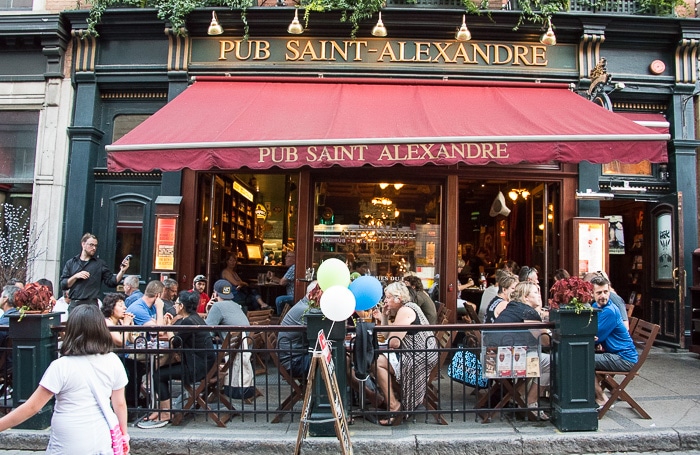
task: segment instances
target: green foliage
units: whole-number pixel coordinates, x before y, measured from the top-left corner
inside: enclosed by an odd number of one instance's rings
[[[557,12],[569,10],[569,0],[518,0],[517,5],[522,12],[514,29],[516,31],[524,22],[540,23],[544,24],[547,19]]]
[[[676,7],[685,6],[684,0],[637,0],[638,9],[637,12],[643,14],[666,15],[672,15],[675,13]]]
[[[93,0],[89,16],[87,20],[88,24],[87,33],[93,36],[99,36],[97,26],[101,21],[106,8],[118,7],[155,8],[159,19],[170,23],[173,29],[180,34],[186,34],[186,17],[197,8],[210,7],[227,7],[233,10],[241,10],[241,17],[244,24],[244,36],[248,36],[248,24],[246,18],[246,9],[254,5],[253,0]]]
[[[197,8],[210,7],[227,7],[233,10],[240,10],[244,28],[244,37],[248,37],[248,25],[246,17],[247,8],[254,6],[254,0],[93,0],[88,20],[88,33],[94,36],[99,36],[96,29],[106,9],[112,7],[156,8],[159,19],[170,23],[172,27],[181,34],[188,33],[185,26],[187,16]],[[304,19],[307,27],[310,14],[315,12],[341,11],[341,21],[351,23],[351,38],[355,37],[361,22],[374,16],[386,5],[386,0],[301,0],[299,7],[304,9]],[[569,10],[569,0],[518,0],[517,5],[521,13],[514,29],[516,30],[523,24],[528,22],[545,24],[548,18],[557,12]],[[665,15],[674,14],[677,7],[684,5],[684,0],[636,0],[639,13]],[[467,14],[479,15],[484,11],[488,12],[488,0],[460,0]],[[579,6],[599,8],[605,5],[609,7],[624,0],[577,0]],[[406,2],[415,4],[418,0],[406,0]]]

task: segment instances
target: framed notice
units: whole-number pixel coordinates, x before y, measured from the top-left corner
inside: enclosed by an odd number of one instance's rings
[[[175,254],[178,223],[178,217],[174,216],[160,216],[156,215],[156,223],[154,249],[154,268],[153,272],[175,272]]]
[[[609,235],[609,221],[604,218],[573,218],[573,275],[581,277],[587,273],[601,271],[608,273]]]
[[[620,215],[605,216],[609,223],[609,255],[617,254],[624,255],[625,253],[625,244],[623,224],[623,217]]]

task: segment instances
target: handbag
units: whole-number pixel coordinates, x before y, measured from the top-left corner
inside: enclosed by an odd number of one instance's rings
[[[242,350],[234,354],[234,356],[231,367],[230,376],[231,380],[230,385],[224,386],[224,391],[230,398],[237,399],[246,399],[251,398],[255,395],[254,378],[254,373],[251,360],[252,354],[249,348],[247,332],[241,332],[242,342]]]
[[[484,377],[482,365],[475,354],[467,350],[457,350],[448,368],[448,375],[451,379],[475,388],[484,388],[488,387],[488,380]]]
[[[94,369],[89,361],[86,358],[84,362],[88,363],[93,374],[87,376],[87,381],[93,395],[96,400],[109,427],[113,453],[113,455],[129,455],[129,447],[128,445],[129,437],[124,435],[119,424],[117,416],[101,395],[97,393],[93,379],[95,376]]]

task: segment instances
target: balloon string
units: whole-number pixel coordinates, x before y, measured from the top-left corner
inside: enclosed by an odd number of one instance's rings
[[[333,329],[335,322],[336,324],[336,321],[332,321],[332,323],[330,327],[329,332],[327,335],[327,338],[331,337],[330,336],[330,332],[331,334]]]

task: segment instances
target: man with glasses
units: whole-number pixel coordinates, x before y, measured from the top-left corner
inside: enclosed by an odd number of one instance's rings
[[[130,259],[122,261],[119,272],[115,275],[96,254],[98,243],[96,236],[90,233],[85,233],[81,239],[82,250],[80,254],[68,260],[64,266],[60,279],[61,289],[69,291],[70,304],[68,308],[69,314],[76,306],[84,304],[93,304],[97,306],[101,283],[110,288],[115,288],[129,267]]]

